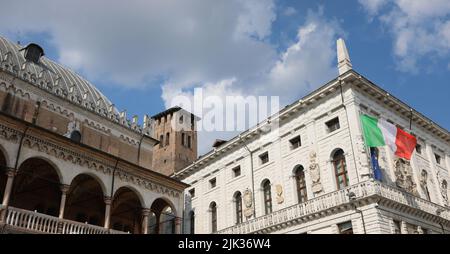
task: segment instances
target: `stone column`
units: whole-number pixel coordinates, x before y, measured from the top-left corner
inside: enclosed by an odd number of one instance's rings
[[[143,208],[142,211],[142,228],[141,230],[142,234],[148,234],[148,230],[149,216],[151,210],[147,208]]]
[[[181,223],[182,221],[180,217],[176,217],[175,220],[175,234],[181,234]]]
[[[7,171],[6,173],[8,177],[7,182],[5,188],[4,195],[2,203],[2,205],[7,207],[9,205],[9,201],[13,185],[14,178],[16,174],[16,170],[12,169],[7,169]]]
[[[67,194],[68,190],[69,192],[70,186],[71,185],[67,185],[63,184],[62,186],[61,184],[61,199],[60,203],[59,218],[62,219],[63,219],[64,215],[65,206]]]
[[[401,225],[400,230],[401,234],[408,234],[408,231],[407,226],[405,221],[401,221]]]
[[[4,210],[0,210],[0,221],[5,221],[6,213],[8,207],[14,180],[16,174],[16,170],[9,168],[11,169],[7,169],[6,174],[8,176],[7,181],[5,188],[4,195],[2,203]]]
[[[112,201],[111,197],[106,196],[104,197],[105,207],[105,219],[104,228],[109,229],[110,227],[110,219],[111,205]]]

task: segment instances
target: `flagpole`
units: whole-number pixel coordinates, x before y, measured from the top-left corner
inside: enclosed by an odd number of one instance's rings
[[[370,166],[369,173],[370,171],[369,176],[370,178],[375,179],[373,170],[374,170],[373,168],[371,156],[371,152],[369,147],[367,145],[364,135],[364,131],[362,130],[361,113],[360,111],[359,116],[359,120],[361,125],[360,126],[360,130],[362,138],[364,145],[364,147],[366,151],[366,156],[369,162],[369,168]]]

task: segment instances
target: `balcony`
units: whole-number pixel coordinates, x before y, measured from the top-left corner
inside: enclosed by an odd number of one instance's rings
[[[267,233],[296,224],[319,218],[335,210],[344,210],[352,209],[352,202],[357,202],[368,201],[375,202],[379,200],[388,202],[398,206],[403,206],[417,211],[421,211],[435,217],[438,210],[442,211],[439,216],[443,219],[450,221],[450,209],[446,208],[410,194],[397,188],[381,183],[370,180],[362,182],[344,189],[328,193],[303,203],[294,205],[257,218],[242,223],[231,227],[226,228],[217,232],[219,234],[236,234]],[[348,195],[349,191],[355,193],[355,199],[351,201]]]
[[[5,211],[3,206],[0,205],[0,212],[6,212],[4,224],[13,232],[33,233],[52,234],[128,234],[124,232],[87,224],[59,218],[43,214],[31,211],[10,207]]]

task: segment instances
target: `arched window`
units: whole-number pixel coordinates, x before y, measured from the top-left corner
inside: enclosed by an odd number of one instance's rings
[[[168,146],[170,141],[170,134],[168,131],[166,134],[166,141],[165,145]]]
[[[296,183],[298,202],[301,203],[307,201],[307,193],[305,177],[304,167],[300,165],[298,165],[295,169],[294,174]]]
[[[217,231],[217,207],[215,202],[213,202],[210,204],[211,220],[211,232],[213,233]]]
[[[196,212],[192,211],[190,213],[190,234],[194,234],[195,232],[195,213]]]
[[[272,213],[272,205],[271,188],[271,184],[269,180],[265,180],[262,185],[264,198],[264,203],[265,213],[266,215]]]
[[[70,135],[70,139],[74,141],[79,143],[80,141],[81,143],[81,133],[79,131],[75,130],[76,131],[72,131]]]
[[[334,154],[332,158],[332,162],[334,167],[336,180],[338,189],[346,188],[349,184],[348,174],[347,170],[345,157],[344,152],[342,149],[338,149]]]
[[[234,196],[235,205],[236,223],[237,224],[242,223],[243,219],[242,201],[242,196],[240,192],[237,192]]]

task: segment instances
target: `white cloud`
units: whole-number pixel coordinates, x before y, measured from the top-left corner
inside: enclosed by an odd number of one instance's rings
[[[358,0],[360,4],[364,5],[363,6],[370,15],[374,15],[378,14],[379,10],[390,0]]]
[[[271,68],[252,77],[238,75],[218,80],[214,82],[204,82],[195,79],[179,80],[169,80],[163,87],[163,98],[166,103],[166,107],[172,106],[171,101],[176,95],[183,95],[193,100],[193,88],[198,87],[204,88],[204,96],[213,95],[225,102],[225,96],[235,95],[244,97],[251,96],[279,96],[281,106],[288,104],[310,91],[328,81],[337,75],[336,61],[335,42],[338,35],[343,33],[337,22],[326,20],[321,10],[317,12],[309,12],[305,22],[298,30],[296,41],[278,56],[277,60],[271,63]],[[200,153],[207,152],[214,140],[219,137],[226,139],[239,132],[199,132]]]
[[[440,59],[448,57],[450,52],[450,2],[447,0],[429,0],[425,1],[403,0],[358,0],[370,14],[373,15],[386,26],[394,38],[394,54],[397,60],[399,70],[407,72],[418,72],[421,66],[420,61],[424,61],[435,58]],[[384,8],[387,12],[380,12],[380,8]]]
[[[100,80],[131,87],[143,86],[167,76],[184,79],[191,76],[196,76],[203,80],[212,80],[235,75],[243,76],[265,68],[276,56],[275,50],[263,40],[270,35],[272,22],[275,18],[273,0],[240,1],[236,0],[211,1],[205,0],[177,1],[156,0],[152,1],[118,1],[113,4],[108,0],[88,1],[54,1],[50,0],[34,1],[7,0],[2,2],[2,13],[0,23],[9,25],[0,27],[0,33],[48,32],[52,37],[52,41],[60,55],[59,61],[84,73],[91,81]]]
[[[283,12],[283,15],[287,16],[291,16],[296,14],[297,12],[297,11],[294,7],[288,6],[290,7],[285,8]]]
[[[2,13],[0,23],[9,25],[0,27],[0,33],[17,33],[21,34],[43,32],[50,34],[52,43],[59,53],[59,61],[82,72],[93,84],[97,80],[131,88],[153,85],[162,85],[162,96],[166,106],[170,106],[171,98],[181,94],[192,98],[194,87],[203,87],[205,96],[212,95],[221,98],[232,95],[246,96],[279,95],[282,106],[289,103],[303,95],[307,91],[322,84],[335,76],[337,72],[335,65],[335,39],[340,30],[338,24],[324,17],[322,11],[308,13],[305,23],[299,28],[296,40],[281,54],[276,51],[277,45],[270,44],[272,24],[276,17],[274,0],[251,0],[247,1],[231,0],[214,1],[204,0],[178,1],[155,0],[151,1],[122,1],[111,4],[108,0],[88,1],[54,1],[50,0],[36,1],[6,0],[2,2]],[[199,132],[200,153],[206,152],[216,137],[229,138],[236,132]],[[287,10],[287,14],[293,15],[293,9]]]

